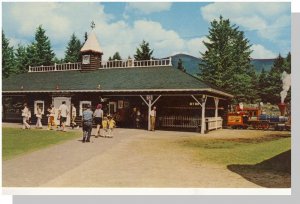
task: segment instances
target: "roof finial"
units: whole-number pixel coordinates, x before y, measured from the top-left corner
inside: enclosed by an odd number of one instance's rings
[[[93,20],[91,23],[91,25],[92,31],[95,27],[95,24]]]

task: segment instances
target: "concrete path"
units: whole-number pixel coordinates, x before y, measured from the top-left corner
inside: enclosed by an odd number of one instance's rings
[[[144,130],[124,129],[116,129],[114,133],[114,138],[93,138],[91,143],[82,143],[79,138],[57,145],[27,154],[14,159],[3,162],[3,186],[6,187],[260,187],[255,184],[230,171],[224,166],[195,162],[188,152],[181,152],[176,149],[169,148],[167,144],[161,144],[160,141],[164,139],[199,136],[199,133],[190,133],[161,131],[149,132]]]

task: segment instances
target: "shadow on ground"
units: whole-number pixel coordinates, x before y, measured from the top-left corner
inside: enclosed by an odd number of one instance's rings
[[[291,188],[291,150],[282,153],[271,158],[254,165],[244,165],[236,164],[228,165],[227,168],[232,171],[240,175],[249,181],[263,187],[274,188]]]

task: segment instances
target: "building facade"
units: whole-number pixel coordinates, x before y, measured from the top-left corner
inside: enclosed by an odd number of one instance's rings
[[[179,70],[171,65],[171,58],[155,60],[136,61],[132,59],[125,60],[103,61],[102,57],[103,53],[98,43],[96,35],[92,32],[81,50],[82,61],[77,63],[54,64],[53,66],[46,66],[30,67],[28,73],[16,75],[3,80],[3,121],[21,121],[21,110],[24,103],[28,103],[35,121],[34,114],[38,105],[42,107],[44,115],[42,120],[43,124],[47,124],[46,110],[52,103],[57,109],[64,100],[69,107],[73,103],[77,110],[77,122],[81,122],[81,114],[87,104],[91,105],[94,110],[98,103],[103,105],[104,113],[114,115],[119,127],[135,127],[135,118],[136,110],[140,111],[140,128],[149,129],[149,114],[153,106],[157,106],[157,127],[161,129],[188,130],[199,131],[203,133],[210,129],[222,128],[223,117],[233,96],[213,86],[207,84],[197,78]],[[67,120],[67,124],[70,124],[70,115]]]

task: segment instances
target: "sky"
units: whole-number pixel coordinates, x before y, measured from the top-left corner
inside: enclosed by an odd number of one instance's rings
[[[224,19],[229,19],[231,23],[236,25],[245,33],[245,37],[250,41],[252,52],[251,57],[258,59],[276,58],[279,54],[286,56],[291,50],[291,6],[290,2],[260,3],[255,2],[243,3],[234,3],[176,2],[161,2],[155,3],[145,2],[141,3],[131,2],[111,2],[103,3],[93,2],[85,3],[81,2],[73,3],[54,2],[46,3],[25,2],[21,3],[15,2],[2,2],[2,28],[11,45],[16,48],[18,44],[27,45],[34,41],[34,35],[37,27],[41,25],[46,30],[46,34],[50,39],[53,50],[58,58],[63,58],[68,42],[73,32],[82,42],[84,38],[84,32],[91,33],[91,21],[95,22],[95,31],[101,48],[104,54],[102,59],[106,60],[118,51],[123,59],[132,57],[143,40],[150,43],[150,48],[154,50],[153,56],[157,58],[166,57],[180,53],[188,54],[197,57],[201,57],[201,53],[205,52],[206,48],[203,43],[209,33],[210,22],[222,15]]]

